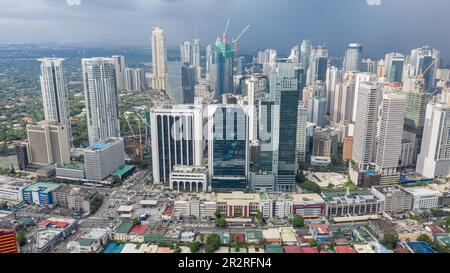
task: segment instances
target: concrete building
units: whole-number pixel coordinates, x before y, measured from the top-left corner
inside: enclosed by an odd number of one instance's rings
[[[450,129],[450,108],[447,104],[433,103],[429,103],[427,106],[424,126],[421,150],[417,161],[416,172],[417,172],[426,177],[431,178],[442,176],[450,176],[450,137],[448,133]]]
[[[167,90],[167,81],[168,77],[167,73],[167,52],[165,32],[163,28],[159,27],[154,27],[152,33],[152,67],[153,71],[152,78],[152,88],[155,90]]]
[[[42,165],[55,164],[62,165],[66,163],[70,163],[70,150],[68,132],[67,134],[68,129],[65,124],[56,123],[55,121],[43,121],[35,125],[27,125],[28,143],[28,147],[27,149],[29,162],[33,164]]]
[[[347,161],[352,159],[353,141],[353,137],[347,136],[346,136],[343,141],[343,160]]]
[[[363,191],[341,192],[323,192],[322,196],[326,202],[326,211],[325,215],[328,217],[336,217],[357,216],[364,215],[379,214],[383,212],[384,202],[373,195],[371,192],[362,190]]]
[[[40,182],[34,182],[22,190],[22,197],[23,201],[29,204],[32,204],[45,206],[55,204],[52,193],[61,186],[60,184]]]
[[[69,108],[68,92],[62,63],[65,59],[55,58],[46,58],[37,60],[41,62],[40,69],[41,74],[40,77],[40,81],[44,111],[45,120],[54,121],[60,124],[64,124],[68,135],[69,147],[71,146],[71,130]]]
[[[376,169],[381,175],[381,184],[394,184],[398,183],[399,175],[397,172],[398,163],[401,152],[401,146],[403,134],[403,130],[405,106],[405,99],[404,95],[396,93],[384,93],[381,103],[381,107],[378,130],[378,139],[375,163],[376,163]]]
[[[155,183],[161,183],[167,186],[170,184],[170,172],[175,165],[196,166],[202,166],[203,162],[203,140],[202,105],[174,105],[171,109],[161,108],[155,108],[150,111],[151,126],[152,159],[153,177]]]
[[[439,191],[425,188],[406,188],[405,190],[413,196],[413,203],[412,208],[413,210],[418,209],[428,209],[442,207],[443,203],[443,193]]]
[[[217,204],[217,208],[223,216],[230,218],[237,217],[237,218],[242,217],[247,218],[255,215],[259,210],[260,198],[260,194],[250,194],[242,192],[234,192],[230,193],[217,193],[217,198],[216,200]]]
[[[175,165],[172,170],[170,174],[170,186],[171,190],[186,191],[208,191],[209,187],[208,186],[208,175],[207,168],[202,166],[191,166]]]
[[[126,66],[125,61],[125,57],[120,55],[115,55],[111,57],[113,60],[115,70],[116,86],[116,87],[118,91],[125,90],[126,86],[125,72]]]
[[[2,176],[0,176],[0,201],[12,202],[17,203],[21,202],[23,200],[22,191],[25,188],[31,183],[30,181]]]
[[[77,180],[82,180],[86,178],[84,164],[71,163],[69,164],[64,164],[63,166],[59,167],[56,168],[56,176],[59,178]]]
[[[345,55],[343,66],[343,70],[346,71],[361,71],[362,59],[362,52],[363,48],[361,44],[357,43],[352,43],[347,46],[347,49]]]
[[[102,182],[105,178],[109,176],[125,165],[125,160],[124,143],[122,138],[110,138],[103,141],[93,144],[87,148],[84,152],[84,158],[86,178],[89,181]]]
[[[291,209],[292,214],[299,215],[305,218],[319,218],[325,214],[326,205],[324,199],[320,195],[316,194],[291,194],[292,202],[292,211]]]
[[[116,72],[114,64],[115,60],[111,58],[91,58],[89,59],[82,59],[82,67],[85,101],[86,102],[88,127],[89,143],[92,144],[101,141],[110,137],[118,137],[120,133],[118,106],[118,93],[116,83]]]
[[[408,192],[399,186],[372,186],[372,192],[376,197],[384,202],[384,211],[388,212],[397,213],[405,212],[411,210],[412,208],[413,195]]]
[[[65,185],[60,187],[52,192],[52,198],[55,203],[60,206],[69,208],[70,209],[87,215],[91,213],[94,208],[95,204],[94,205],[95,199],[99,196],[99,192],[95,189],[90,189],[75,187],[75,188]]]

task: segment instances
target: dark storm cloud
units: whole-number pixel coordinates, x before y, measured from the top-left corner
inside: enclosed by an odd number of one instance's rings
[[[245,25],[250,24],[251,28],[241,40],[239,46],[243,49],[259,49],[273,47],[285,52],[304,38],[310,38],[316,43],[326,43],[333,52],[342,52],[348,42],[362,42],[366,55],[380,56],[386,52],[395,50],[406,53],[412,48],[427,44],[439,48],[445,56],[450,56],[450,39],[445,30],[450,26],[450,17],[446,14],[450,7],[450,1],[446,0],[281,0],[116,0],[81,0],[81,5],[68,5],[66,0],[0,0],[0,42],[39,42],[54,41],[104,44],[134,44],[149,45],[151,26],[161,25],[166,29],[169,45],[176,45],[186,39],[192,39],[196,28],[203,44],[211,42],[223,31],[227,17],[231,18],[229,33],[230,38],[240,31]]]

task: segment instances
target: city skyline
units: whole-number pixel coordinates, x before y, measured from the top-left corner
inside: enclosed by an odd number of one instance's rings
[[[152,26],[159,25],[167,30],[167,45],[176,46],[185,40],[191,40],[197,32],[203,47],[212,42],[223,32],[227,18],[231,18],[229,37],[233,36],[247,24],[253,26],[246,34],[246,38],[239,41],[239,48],[244,51],[266,48],[277,48],[281,52],[288,52],[292,46],[307,38],[318,44],[326,44],[334,56],[338,51],[342,55],[345,48],[349,43],[361,43],[364,47],[364,56],[379,56],[392,51],[407,53],[411,48],[427,45],[443,49],[442,56],[449,58],[448,39],[430,30],[440,25],[448,25],[450,20],[443,12],[450,7],[450,3],[444,0],[422,1],[415,0],[385,1],[360,0],[340,1],[315,1],[307,0],[297,1],[257,2],[253,1],[236,2],[238,1],[190,0],[166,1],[159,0],[147,1],[132,0],[128,1],[107,1],[99,0],[83,1],[41,0],[35,1],[22,0],[12,3],[8,1],[0,1],[1,17],[0,43],[34,43],[59,42],[68,44],[117,45],[148,45],[150,40],[150,31]],[[419,10],[422,20],[414,20]],[[326,15],[323,20],[316,20],[321,14]],[[403,17],[399,21],[399,14],[411,14]],[[115,18],[126,18],[125,22]],[[275,19],[282,15],[284,20]],[[353,27],[356,21],[359,27]]]

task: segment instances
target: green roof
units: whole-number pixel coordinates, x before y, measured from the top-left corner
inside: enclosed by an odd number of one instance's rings
[[[118,233],[124,233],[128,234],[131,229],[132,229],[133,225],[133,223],[131,222],[123,222],[118,228],[115,232]]]
[[[443,245],[450,246],[450,234],[448,233],[444,234],[439,234],[435,235],[435,238],[437,242]]]
[[[64,164],[62,168],[67,169],[79,170],[83,170],[85,169],[84,164],[74,163],[67,163],[69,164]]]
[[[229,253],[247,253],[247,249],[244,247],[240,247],[238,251],[236,251],[236,247],[230,247],[229,249]]]
[[[77,242],[81,245],[79,246],[83,246],[87,247],[91,245],[94,241],[94,239],[83,238],[81,239]]]
[[[48,193],[53,191],[60,187],[61,186],[60,184],[45,182],[34,182],[24,189],[24,190],[29,191],[39,191],[44,193]]]
[[[113,176],[116,176],[121,177],[127,173],[135,168],[135,166],[133,165],[125,165],[125,166],[119,169],[115,172],[114,171]]]
[[[32,218],[26,217],[20,217],[16,218],[16,221],[26,225],[32,222],[33,221]]]
[[[268,196],[267,193],[263,192],[261,192],[260,195],[260,199],[264,201],[267,200],[268,200]]]
[[[144,241],[147,242],[156,242],[173,241],[174,239],[175,238],[170,238],[162,235],[156,234],[145,234],[144,237]]]
[[[284,253],[282,246],[279,244],[270,244],[266,246],[266,253]]]
[[[246,240],[249,241],[259,241],[262,237],[262,231],[257,229],[249,229],[245,231],[246,236]]]

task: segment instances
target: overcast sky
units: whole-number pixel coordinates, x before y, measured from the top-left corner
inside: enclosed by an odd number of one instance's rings
[[[231,18],[229,36],[233,36],[248,24],[252,26],[240,40],[239,47],[248,50],[254,50],[272,47],[285,52],[304,38],[310,38],[315,43],[326,43],[333,52],[344,52],[346,43],[359,42],[363,44],[365,56],[377,56],[393,50],[406,53],[412,48],[428,45],[438,48],[446,58],[450,56],[450,0],[444,0],[0,0],[0,43],[12,42],[19,43],[59,42],[72,43],[87,43],[97,45],[150,45],[150,35],[152,26],[161,26],[165,28],[169,45],[178,45],[181,41],[192,39],[197,28],[202,45],[211,42],[223,31],[227,17]]]

